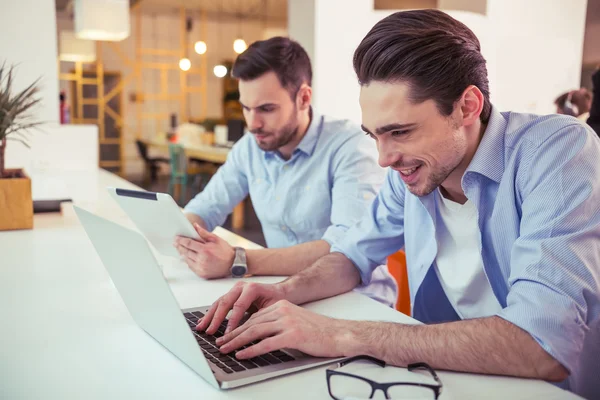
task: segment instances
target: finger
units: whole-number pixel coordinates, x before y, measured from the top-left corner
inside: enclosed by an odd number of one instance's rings
[[[200,252],[201,251],[203,247],[203,243],[193,239],[185,237],[178,237],[176,240],[176,244],[185,248],[196,252]]]
[[[258,343],[237,352],[234,356],[238,359],[247,359],[285,348],[294,348],[294,343],[290,336],[284,330],[280,333],[262,340]]]
[[[185,256],[187,257],[183,257],[183,261],[191,268],[197,264],[197,259],[190,257]]]
[[[230,332],[237,328],[245,313],[251,306],[258,296],[257,289],[254,285],[247,285],[241,293],[241,294],[237,300],[233,305],[232,312],[226,329],[226,333]]]
[[[230,303],[223,300],[218,305],[212,320],[209,326],[206,330],[207,333],[212,335],[216,333],[219,328],[221,323],[226,317],[230,310]]]
[[[208,326],[209,324],[212,320],[214,315],[217,308],[218,302],[215,302],[209,309],[205,315],[199,321],[199,322],[196,327],[196,330],[201,331],[205,330]]]
[[[199,255],[197,252],[182,246],[177,246],[177,249],[179,253],[184,259],[188,258],[194,260],[194,261],[198,259]]]
[[[242,291],[242,286],[234,286],[230,292],[224,296],[219,300],[213,317],[208,328],[206,330],[207,333],[212,335],[217,331],[221,323],[225,318],[231,309],[233,305],[240,295]]]
[[[249,328],[229,342],[221,346],[220,350],[223,354],[227,354],[247,344],[256,340],[260,340],[277,334],[281,332],[281,325],[276,321],[267,322],[255,325]]]
[[[207,242],[214,242],[218,240],[218,236],[214,234],[209,232],[205,229],[201,227],[198,223],[194,223],[194,227],[201,239]]]
[[[253,314],[247,322],[221,337],[215,341],[218,346],[223,345],[231,341],[237,337],[243,334],[246,330],[250,329],[254,326],[279,320],[279,315],[275,312],[277,310],[269,308],[265,310],[270,310],[269,312],[259,315]]]

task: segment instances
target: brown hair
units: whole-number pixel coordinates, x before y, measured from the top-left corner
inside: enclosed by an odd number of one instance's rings
[[[354,53],[354,69],[361,85],[367,85],[372,81],[394,82],[403,81],[411,87],[410,98],[413,103],[419,103],[430,99],[434,100],[440,113],[447,116],[453,112],[455,103],[469,85],[476,85],[484,95],[484,103],[480,118],[484,123],[489,119],[491,112],[486,62],[481,53],[479,40],[467,26],[439,10],[421,10],[397,12],[378,22],[364,38]]]
[[[282,86],[289,91],[293,99],[302,84],[307,83],[310,87],[312,79],[312,72],[311,63],[308,55],[302,46],[297,42],[285,37],[274,37],[266,40],[258,41],[253,43],[241,54],[237,58],[232,69],[232,77],[242,80],[252,80],[257,78],[268,72],[273,71],[277,76]]]
[[[566,114],[570,114],[569,110],[565,109],[565,105],[570,93],[571,97],[570,102],[577,107],[579,115],[590,111],[591,107],[592,99],[592,94],[588,89],[584,88],[580,88],[563,94],[556,98],[554,102],[556,106],[563,110]]]

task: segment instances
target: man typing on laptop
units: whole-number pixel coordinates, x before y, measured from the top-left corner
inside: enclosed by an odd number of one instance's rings
[[[380,165],[391,167],[386,182],[363,219],[333,244],[331,253],[282,283],[271,285],[241,282],[215,302],[196,329],[212,333],[232,309],[225,336],[216,340],[221,352],[243,359],[281,348],[293,348],[315,356],[345,356],[368,355],[399,366],[422,361],[438,369],[545,379],[589,397],[599,394],[600,344],[600,185],[600,142],[591,129],[572,117],[541,116],[499,111],[490,104],[487,71],[478,40],[469,28],[439,10],[420,10],[395,13],[376,24],[363,40],[354,54],[354,67],[360,82],[364,130],[378,143]],[[296,305],[341,294],[369,281],[374,266],[405,245],[413,316],[426,325],[338,320],[315,314]],[[252,305],[259,310],[240,326],[240,319]]]
[[[346,230],[361,218],[384,180],[385,171],[377,165],[375,146],[353,122],[337,120],[321,115],[311,107],[311,65],[308,55],[298,43],[286,38],[278,37],[254,43],[237,58],[231,73],[239,80],[240,100],[251,135],[246,135],[235,144],[226,162],[212,178],[206,188],[187,204],[184,211],[203,241],[180,237],[174,244],[190,268],[199,276],[206,279],[250,275],[291,275],[304,269],[329,252],[331,244],[345,234]],[[269,249],[253,250],[236,249],[209,231],[224,222],[227,216],[249,193],[262,227]],[[396,285],[384,266],[375,271],[371,285],[363,290],[365,294],[388,305],[396,301]]]

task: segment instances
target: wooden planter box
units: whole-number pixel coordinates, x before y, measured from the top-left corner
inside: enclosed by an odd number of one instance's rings
[[[33,229],[33,208],[31,186],[31,181],[22,170],[7,170],[7,172],[12,173],[13,177],[9,178],[0,179],[0,231],[6,230]]]

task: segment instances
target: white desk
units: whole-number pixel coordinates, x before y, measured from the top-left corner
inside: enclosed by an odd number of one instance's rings
[[[70,206],[66,206],[62,215],[36,215],[34,231],[0,232],[0,316],[2,323],[0,331],[0,399],[217,399],[329,399],[323,367],[228,391],[218,391],[210,386],[138,327],[132,320]],[[441,372],[440,377],[445,386],[441,399],[568,399],[577,397],[542,381]],[[165,273],[182,308],[209,304],[234,285],[232,280],[203,281],[183,266],[163,259]],[[409,318],[357,293],[351,293],[312,304],[308,308],[328,315],[351,319],[385,320],[412,323]],[[81,193],[74,194],[75,201],[82,207],[128,226],[133,226],[104,190],[104,186],[136,187],[115,176],[100,170],[82,182]],[[388,367],[384,370],[371,370],[377,379],[403,379],[409,373],[402,369]],[[217,233],[236,245],[249,246],[253,244],[220,228]],[[262,282],[275,282],[281,278],[252,278]]]

